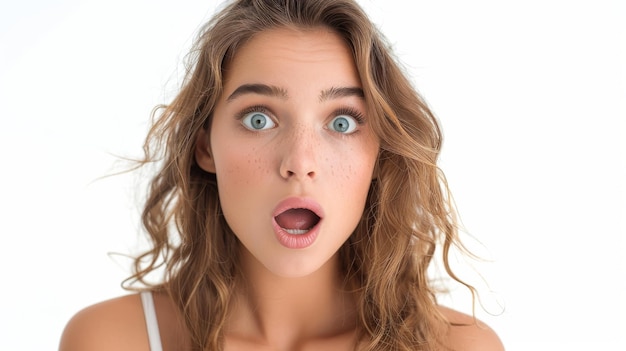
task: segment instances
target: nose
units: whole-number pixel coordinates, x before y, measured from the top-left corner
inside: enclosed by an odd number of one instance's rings
[[[281,176],[286,180],[293,179],[299,180],[312,179],[316,178],[318,171],[318,167],[317,156],[319,152],[320,143],[316,141],[315,132],[305,130],[299,127],[298,130],[285,136],[285,142],[281,144],[282,152],[279,171]]]

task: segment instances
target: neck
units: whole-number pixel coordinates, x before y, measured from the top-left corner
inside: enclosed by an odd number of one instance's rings
[[[293,345],[312,340],[322,340],[346,335],[354,332],[356,323],[355,303],[352,294],[343,290],[343,278],[339,273],[339,262],[337,254],[314,273],[303,277],[287,278],[278,276],[269,271],[244,249],[242,255],[242,273],[241,287],[238,291],[226,332],[230,335],[237,337],[277,346],[282,349],[293,349]]]

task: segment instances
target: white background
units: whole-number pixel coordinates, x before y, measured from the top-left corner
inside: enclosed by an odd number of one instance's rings
[[[626,5],[619,0],[580,1],[411,1],[360,1],[389,38],[414,81],[442,123],[445,137],[442,161],[467,232],[484,244],[469,243],[492,262],[475,265],[489,285],[466,268],[460,272],[479,288],[486,311],[478,308],[476,313],[499,333],[508,350],[626,350],[626,243],[626,164]],[[97,179],[124,167],[113,155],[138,156],[153,106],[170,100],[179,82],[182,61],[200,24],[212,14],[217,0],[201,1],[4,1],[0,4],[0,95],[1,229],[0,350],[55,350],[65,322],[81,307],[125,293],[118,285],[128,272],[129,260],[108,252],[133,253],[138,247],[137,207],[140,197],[135,190],[142,179],[129,175]],[[471,311],[471,302],[460,288],[442,301],[464,311]]]

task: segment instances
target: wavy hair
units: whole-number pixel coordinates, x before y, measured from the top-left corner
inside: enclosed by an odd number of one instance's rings
[[[453,245],[459,245],[456,222],[445,179],[436,164],[443,138],[436,119],[418,94],[393,56],[385,40],[354,0],[242,0],[229,3],[202,28],[189,57],[186,77],[178,94],[169,105],[159,107],[153,112],[154,122],[144,144],[144,158],[139,164],[156,163],[159,170],[151,181],[141,220],[151,240],[151,248],[134,260],[134,273],[125,283],[137,281],[168,292],[181,311],[191,336],[194,351],[223,349],[223,330],[238,270],[237,253],[238,242],[222,215],[215,176],[200,169],[193,156],[198,132],[209,127],[213,110],[223,90],[224,68],[237,53],[238,48],[257,33],[274,28],[329,28],[341,36],[351,51],[360,77],[372,126],[381,143],[377,165],[377,177],[371,184],[363,216],[355,231],[339,250],[340,261],[347,286],[356,293],[359,321],[358,332],[366,350],[436,350],[442,348],[448,323],[438,310],[435,289],[428,277],[427,270],[439,244],[445,269],[452,278],[467,286],[473,292],[473,288],[459,280],[450,268],[448,254]],[[164,281],[157,285],[147,284],[147,275],[164,267]]]

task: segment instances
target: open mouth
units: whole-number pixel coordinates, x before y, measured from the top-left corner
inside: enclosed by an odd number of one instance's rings
[[[320,221],[320,217],[314,212],[305,208],[291,208],[277,215],[275,218],[276,223],[289,234],[298,235],[304,234],[310,231]]]

